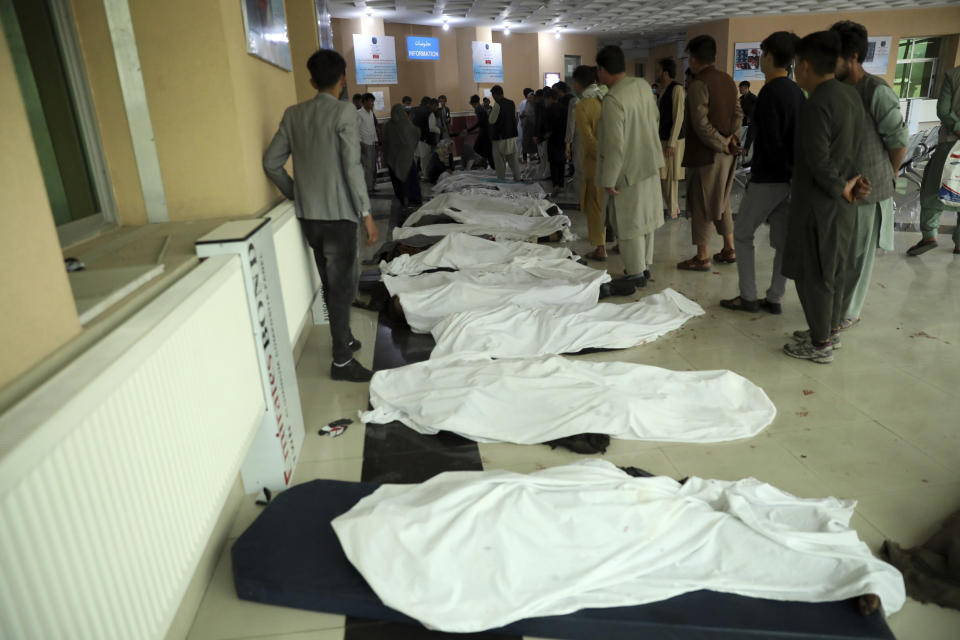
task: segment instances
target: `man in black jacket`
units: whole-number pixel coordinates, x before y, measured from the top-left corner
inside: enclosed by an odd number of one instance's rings
[[[800,110],[805,100],[802,90],[787,76],[793,63],[796,44],[799,40],[794,34],[782,31],[770,35],[761,45],[760,65],[767,81],[756,102],[750,134],[755,140],[755,148],[749,184],[734,226],[734,238],[739,276],[740,296],[721,301],[721,305],[732,310],[754,312],[762,309],[775,314],[781,313],[781,304],[786,288],[786,279],[781,273],[783,251],[789,214],[791,181],[793,167],[795,131]],[[775,252],[772,279],[764,299],[757,299],[754,238],[757,229],[764,222],[770,223],[770,243]]]
[[[489,117],[490,131],[493,149],[493,157],[498,178],[505,179],[506,173],[506,164],[509,163],[514,181],[521,181],[521,176],[517,151],[517,140],[518,134],[515,102],[504,97],[502,86],[496,85],[490,89],[495,102]]]

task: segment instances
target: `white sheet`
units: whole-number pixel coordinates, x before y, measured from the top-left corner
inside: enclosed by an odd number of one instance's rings
[[[380,271],[386,275],[415,275],[434,268],[469,269],[509,263],[516,257],[532,257],[550,259],[569,259],[574,255],[570,249],[519,241],[494,241],[461,233],[455,233],[445,237],[427,251],[414,255],[403,254],[388,262],[380,262]]]
[[[439,272],[413,276],[384,276],[383,281],[391,296],[398,295],[407,321],[415,332],[427,333],[447,315],[464,311],[495,307],[509,302],[524,308],[534,308],[557,305],[594,306],[598,300],[600,284],[610,281],[610,276],[604,271],[596,270],[567,259],[551,259],[535,257],[517,257],[509,263],[453,272]]]
[[[735,482],[690,478],[683,486],[668,477],[632,478],[604,460],[590,460],[525,475],[504,471],[442,473],[419,485],[384,485],[332,523],[346,555],[385,604],[431,627],[450,632],[472,632],[499,627],[524,618],[566,614],[580,609],[640,605],[703,589],[769,599],[813,602],[836,601],[871,593],[878,594],[888,616],[901,608],[906,598],[902,575],[892,566],[875,558],[849,525],[856,502],[832,498],[800,499],[752,478]]]
[[[538,309],[523,309],[510,305],[449,315],[432,329],[437,344],[430,356],[435,358],[466,351],[482,352],[492,357],[517,357],[572,353],[588,348],[626,348],[654,341],[660,336],[680,327],[690,318],[705,314],[701,306],[669,288],[662,292],[648,296],[634,303],[624,304],[602,303],[590,308],[551,307]]]
[[[498,179],[495,172],[488,170],[474,170],[468,171],[446,172],[440,176],[432,190],[435,194],[458,191],[468,188],[479,188],[507,192],[522,193],[542,198],[547,194],[539,183],[525,183]]]
[[[361,421],[385,424],[396,419],[418,432],[431,435],[446,430],[479,442],[541,443],[576,434],[601,432],[615,438],[654,441],[711,443],[753,437],[774,420],[776,408],[760,387],[730,371],[683,372],[624,362],[594,362],[554,356],[495,360],[483,353],[461,353],[375,373],[370,385],[370,401],[375,410],[361,414]]]
[[[416,223],[423,215],[447,213],[449,209],[457,209],[463,211],[506,213],[531,217],[549,217],[548,210],[554,207],[558,210],[553,213],[560,214],[564,213],[555,204],[546,199],[531,197],[501,198],[497,197],[490,197],[489,192],[482,194],[465,194],[458,192],[438,195],[424,204],[409,216],[405,223],[406,227]]]
[[[448,235],[452,233],[466,233],[472,235],[490,235],[497,239],[518,240],[527,240],[539,237],[549,236],[558,231],[562,232],[563,240],[570,240],[574,238],[569,229],[571,223],[568,217],[563,215],[544,217],[530,217],[501,212],[455,211],[449,209],[442,212],[457,222],[418,226],[394,227],[393,240],[399,240],[415,235]]]

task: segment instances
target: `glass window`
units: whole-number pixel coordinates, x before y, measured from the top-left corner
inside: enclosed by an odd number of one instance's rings
[[[898,45],[898,59],[895,75],[894,88],[899,97],[903,99],[925,99],[932,98],[938,61],[942,38],[919,37],[901,39]]]

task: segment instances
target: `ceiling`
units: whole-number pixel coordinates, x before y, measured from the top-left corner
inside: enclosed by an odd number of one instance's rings
[[[533,32],[560,29],[564,32],[582,33],[654,35],[681,31],[690,25],[737,16],[908,8],[956,4],[957,0],[790,0],[768,0],[758,5],[740,0],[356,0],[352,2],[328,2],[333,17],[359,17],[369,11],[386,21],[440,26],[446,16],[451,26],[489,26],[499,31],[509,24],[512,31]]]

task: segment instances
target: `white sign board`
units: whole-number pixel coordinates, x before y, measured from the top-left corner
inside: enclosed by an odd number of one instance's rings
[[[382,112],[386,111],[386,107],[384,95],[384,91],[371,91],[375,101],[373,110],[376,112]]]
[[[394,40],[392,36],[353,34],[353,38],[357,84],[362,85],[389,85],[398,83],[396,58]]]
[[[734,57],[734,69],[733,78],[735,82],[748,81],[752,83],[758,83],[762,85],[766,79],[760,68],[760,59],[761,55],[760,42],[750,42],[748,43],[736,43]]]
[[[257,218],[225,223],[196,242],[197,256],[203,258],[219,255],[237,255],[241,262],[251,322],[252,338],[255,342],[266,408],[265,413],[242,466],[241,472],[246,493],[254,493],[265,487],[273,491],[283,490],[290,485],[305,433],[294,359],[285,314],[272,227],[269,218]]]
[[[502,48],[500,43],[496,43],[473,41],[472,46],[474,73],[474,82],[481,83],[503,83],[503,76]]]
[[[875,75],[883,76],[887,73],[888,63],[891,52],[892,37],[888,36],[880,37],[868,37],[868,51],[863,63],[864,70],[868,73]]]

